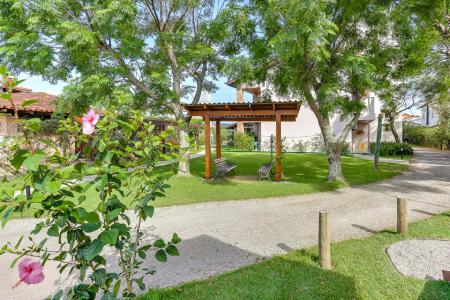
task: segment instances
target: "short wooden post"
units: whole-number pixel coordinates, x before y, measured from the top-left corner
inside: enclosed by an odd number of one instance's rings
[[[282,170],[281,157],[282,147],[281,142],[282,144],[281,137],[281,115],[277,113],[276,118],[276,182],[280,182],[282,178]]]
[[[211,153],[210,128],[210,119],[209,115],[204,116],[205,130],[205,139],[204,137],[205,143],[205,179],[210,179],[211,177]]]
[[[319,211],[319,248],[320,262],[321,268],[326,269],[331,269],[331,264],[330,241],[330,235],[329,222],[328,215],[326,211]]]
[[[31,197],[31,187],[28,185],[26,185],[25,188],[26,199],[29,200]]]
[[[403,197],[405,198],[397,198],[397,233],[404,234],[408,233],[408,222],[407,218],[408,214],[407,209],[407,198]]]
[[[217,159],[221,158],[221,128],[220,121],[216,121],[216,157]]]

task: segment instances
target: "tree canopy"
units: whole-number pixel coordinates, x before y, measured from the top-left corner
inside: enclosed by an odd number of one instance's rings
[[[375,85],[374,75],[382,53],[392,46],[383,39],[388,35],[388,18],[386,12],[390,2],[376,0],[364,1],[349,0],[341,1],[310,0],[300,1],[291,0],[258,1],[254,0],[252,10],[258,25],[258,34],[254,35],[248,47],[248,55],[233,60],[247,61],[246,66],[250,66],[249,71],[243,74],[236,70],[235,75],[245,80],[266,81],[273,82],[279,93],[294,95],[304,100],[314,113],[318,121],[329,156],[329,180],[343,180],[340,162],[340,156],[345,140],[365,107],[362,100]],[[333,132],[332,125],[337,114],[346,125],[340,133]]]
[[[107,103],[115,93],[131,91],[135,105],[141,108],[146,104],[154,104],[154,108],[163,108],[176,115],[180,115],[178,103],[184,97],[191,96],[195,103],[203,90],[211,91],[215,89],[214,82],[226,57],[234,54],[240,50],[240,43],[248,30],[252,30],[251,24],[244,24],[248,21],[246,9],[238,9],[234,2],[225,1],[173,0],[164,1],[142,0],[113,0],[107,1],[85,0],[1,0],[0,5],[0,61],[15,71],[41,75],[49,81],[63,80],[69,83],[63,95],[76,111],[96,102]]]

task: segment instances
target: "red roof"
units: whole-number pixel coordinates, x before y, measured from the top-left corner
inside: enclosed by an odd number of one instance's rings
[[[54,100],[58,97],[44,92],[33,92],[29,89],[23,88],[14,88],[18,91],[12,93],[12,98],[14,105],[18,108],[20,112],[32,112],[53,113],[55,110]],[[0,99],[0,110],[14,110],[11,104],[9,101],[4,99]],[[37,100],[38,102],[34,103],[23,108],[21,106],[22,102],[26,100]]]

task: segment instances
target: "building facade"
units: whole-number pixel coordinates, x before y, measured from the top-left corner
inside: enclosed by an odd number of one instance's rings
[[[431,105],[427,104],[421,107],[422,118],[420,120],[420,124],[424,126],[435,126],[437,125],[439,120],[439,116],[438,111]]]
[[[287,122],[282,124],[283,142],[283,147],[289,151],[324,152],[323,140],[318,122],[312,110],[304,103],[301,108],[298,116],[296,122]],[[377,117],[382,111],[382,103],[376,94],[369,92],[363,99],[366,108],[362,111],[361,115],[351,133],[346,137],[346,141],[349,151],[355,153],[366,153],[370,151],[370,143],[376,142],[377,130]],[[271,136],[275,134],[275,124],[268,122],[242,123],[238,122],[235,127],[237,132],[252,133],[255,137],[255,148],[264,151],[269,149],[271,144]],[[244,102],[244,98],[243,93],[251,93],[253,102],[260,101],[265,101],[264,97],[268,96],[263,94],[268,91],[271,101],[291,101],[296,100],[279,96],[272,92],[273,90],[266,84],[256,86],[244,85],[236,85],[234,81],[227,81],[228,85],[236,88],[236,103]],[[343,119],[340,115],[335,114],[332,119],[332,123],[333,131],[337,134],[341,132],[347,123],[348,119]],[[395,142],[395,138],[388,124],[383,124],[382,133],[382,141],[386,142],[390,141]],[[402,119],[400,115],[395,123],[398,134],[402,137]]]
[[[0,99],[0,141],[7,137],[16,135],[17,131],[17,124],[15,114],[15,107],[18,111],[18,115],[19,119],[34,118],[49,119],[55,111],[55,107],[54,102],[57,96],[42,92],[34,92],[30,89],[21,87],[15,87],[12,92],[12,103],[9,101],[4,99]],[[23,107],[22,104],[25,100],[36,100],[36,102],[30,105]],[[5,87],[2,92],[6,92]]]

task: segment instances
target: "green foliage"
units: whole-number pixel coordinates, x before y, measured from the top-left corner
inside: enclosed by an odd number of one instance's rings
[[[405,124],[403,130],[404,140],[411,144],[420,146],[435,147],[440,147],[440,143],[436,135],[436,127],[430,127],[422,126],[414,124]]]
[[[132,108],[149,109],[155,112],[174,113],[176,118],[182,119],[179,106],[182,97],[193,97],[197,102],[202,90],[213,91],[217,88],[213,81],[220,73],[225,58],[238,54],[246,38],[254,29],[254,23],[248,18],[249,10],[232,1],[187,1],[171,0],[159,1],[129,0],[96,1],[48,0],[0,0],[0,62],[8,65],[11,69],[41,75],[49,81],[61,80],[69,83],[59,101],[59,105],[75,114],[84,111],[91,105],[107,107],[118,103],[110,103],[118,93],[126,94]]]
[[[59,262],[57,267],[61,273],[66,269],[71,273],[75,270],[80,271],[80,282],[66,291],[68,299],[95,299],[97,294],[105,299],[115,299],[119,297],[119,286],[123,286],[122,297],[135,297],[137,288],[145,289],[144,278],[148,275],[153,274],[155,270],[144,267],[143,263],[149,250],[158,249],[155,258],[160,261],[167,261],[167,257],[179,255],[176,245],[181,240],[176,234],[168,243],[161,240],[151,243],[143,243],[141,224],[153,216],[154,212],[153,203],[157,197],[163,197],[169,185],[165,183],[167,176],[155,171],[156,163],[162,159],[171,159],[161,154],[160,150],[164,132],[158,136],[154,135],[154,126],[145,121],[142,111],[131,111],[129,115],[112,111],[103,111],[103,116],[96,126],[94,137],[81,134],[80,125],[71,119],[60,120],[57,132],[65,132],[74,138],[76,143],[83,143],[87,145],[84,149],[84,154],[93,157],[92,165],[79,159],[79,154],[54,152],[48,153],[17,143],[12,147],[11,164],[17,169],[23,170],[23,175],[10,182],[5,179],[0,188],[0,201],[5,204],[2,209],[2,226],[6,225],[13,213],[21,212],[25,213],[33,207],[35,218],[45,217],[29,235],[29,242],[25,245],[14,245],[4,240],[0,254],[8,253],[18,257],[27,256],[39,256],[43,264],[49,261]],[[102,251],[107,248],[116,253],[112,257],[113,262],[107,260]],[[23,122],[27,130],[37,130],[32,119]],[[84,177],[94,169],[97,175],[93,181],[86,181]],[[86,208],[82,205],[87,198],[91,201],[97,203],[95,207]],[[121,272],[110,271],[110,264],[120,266]],[[48,246],[49,239],[54,239],[59,246],[55,248]],[[26,185],[31,187],[31,194],[28,199],[25,194]],[[141,167],[131,168],[133,161],[140,161]],[[91,188],[95,188],[96,195],[87,194]],[[44,233],[44,237],[36,236],[40,232]],[[85,274],[90,274],[88,280]],[[125,201],[129,197],[132,201]]]
[[[406,143],[385,142],[381,142],[380,144],[380,148],[379,150],[380,156],[392,156],[409,155],[413,155],[413,149],[411,145]],[[370,151],[371,153],[375,153],[377,147],[377,143],[371,143],[370,146]]]
[[[365,106],[363,100],[368,90],[372,90],[376,83],[375,78],[380,64],[376,60],[382,53],[395,48],[394,43],[385,43],[390,24],[387,12],[391,1],[363,1],[357,0],[343,1],[307,0],[303,1],[289,0],[277,0],[273,1],[252,1],[252,10],[262,32],[253,36],[247,47],[248,52],[245,56],[248,62],[241,57],[238,62],[232,61],[229,66],[232,70],[234,65],[239,69],[234,72],[238,80],[247,80],[251,76],[253,82],[268,82],[274,85],[276,92],[282,96],[298,98],[307,102],[318,120],[326,149],[331,155],[330,165],[340,166],[335,162],[340,159],[341,147]],[[339,114],[345,126],[338,133],[332,130],[333,116]],[[343,180],[342,171],[338,168],[330,168],[329,180]]]
[[[234,138],[234,145],[236,149],[248,151],[252,151],[254,148],[254,137],[251,135],[250,135],[243,133],[237,133]]]

